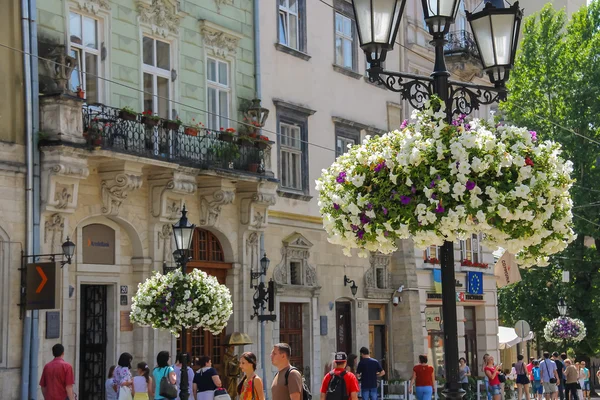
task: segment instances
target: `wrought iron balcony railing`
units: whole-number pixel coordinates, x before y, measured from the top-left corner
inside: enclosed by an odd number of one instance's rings
[[[206,169],[223,169],[259,173],[264,173],[264,163],[266,152],[270,151],[270,142],[238,139],[236,135],[228,135],[223,132],[200,128],[169,124],[166,120],[150,118],[139,114],[128,114],[118,109],[99,104],[83,106],[83,120],[84,132],[90,146],[103,149],[159,160],[172,162],[191,167]]]
[[[447,56],[470,56],[478,59],[480,58],[478,49],[472,33],[465,30],[459,30],[447,34],[447,43],[444,47],[444,54]]]

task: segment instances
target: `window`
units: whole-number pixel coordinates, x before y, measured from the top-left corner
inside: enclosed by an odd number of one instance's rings
[[[342,136],[338,136],[336,139],[336,157],[338,157],[348,151],[348,146],[352,146],[356,144],[356,140]]]
[[[209,129],[218,130],[222,127],[227,129],[229,126],[230,106],[231,90],[229,68],[229,63],[224,61],[208,58],[207,61],[207,80],[208,126]]]
[[[293,49],[300,50],[299,42],[299,0],[279,0],[279,43],[289,47]]]
[[[475,263],[482,262],[481,258],[480,238],[478,234],[472,234],[471,238],[467,239],[468,240],[461,241],[461,261],[468,260]]]
[[[291,262],[290,263],[290,284],[293,285],[301,285],[303,284],[302,279],[302,263],[298,261],[293,261]]]
[[[347,125],[336,123],[335,127],[336,139],[336,152],[335,156],[338,157],[348,151],[348,145],[352,146],[358,144],[360,137],[360,130],[354,127]]]
[[[303,186],[302,165],[302,148],[301,129],[299,126],[285,123],[280,123],[280,144],[281,184],[283,188],[298,190],[302,190]]]
[[[219,240],[209,231],[198,228],[196,228],[193,235],[192,244],[191,261],[196,262],[200,261],[207,262],[224,262],[224,254]]]
[[[439,264],[440,255],[439,254],[440,249],[439,246],[434,245],[430,245],[424,252],[424,260],[434,260],[432,261],[439,260],[436,262],[431,262],[433,263],[437,263]]]
[[[71,90],[76,92],[78,87],[85,91],[87,102],[91,104],[99,102],[99,80],[101,56],[100,57],[99,26],[98,20],[74,12],[70,12],[69,19],[70,40],[69,40],[71,56],[77,59],[78,67],[72,71],[70,80]]]
[[[353,34],[354,28],[352,19],[337,12],[335,14],[335,62],[336,64],[345,68],[353,70],[355,69],[354,58],[354,45]]]
[[[386,279],[385,275],[387,271],[383,268],[377,268],[376,271],[376,282],[377,288],[381,289],[385,289],[386,287],[385,281]]]
[[[144,35],[143,40],[143,78],[144,100],[144,111],[150,110],[162,118],[171,118],[171,113],[170,107],[171,91],[171,45],[167,42],[161,41]]]

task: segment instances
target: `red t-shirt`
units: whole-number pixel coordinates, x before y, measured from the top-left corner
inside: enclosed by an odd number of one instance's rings
[[[66,387],[74,384],[74,377],[73,370],[70,364],[65,361],[59,356],[52,361],[45,365],[42,374],[39,385],[45,388],[45,400],[64,400],[68,398]]]
[[[526,368],[528,372],[528,376],[531,381],[533,381],[532,371],[533,367],[533,365],[534,364],[530,363],[526,365]]]
[[[496,368],[494,367],[487,367],[487,365],[484,369],[485,373],[486,371],[486,376],[488,376],[490,386],[500,385],[500,380],[499,382],[498,374],[493,378],[489,378],[489,376],[487,374],[488,370],[492,376],[493,376],[496,371]]]
[[[432,366],[428,365],[420,364],[414,367],[413,370],[416,374],[415,385],[416,387],[429,386],[433,387],[433,374],[434,370]]]
[[[348,396],[352,393],[359,392],[359,388],[358,381],[355,375],[351,372],[346,372],[343,378],[344,378],[346,389]],[[327,373],[323,380],[320,393],[327,393],[328,387],[332,377],[331,373]],[[339,375],[346,370],[342,368],[336,368],[333,370],[335,375]]]

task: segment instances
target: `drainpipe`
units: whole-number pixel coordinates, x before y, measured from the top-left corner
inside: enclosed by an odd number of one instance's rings
[[[255,73],[256,98],[261,100],[261,74],[260,51],[260,13],[259,0],[254,0],[254,17],[253,21],[254,27],[254,51]]]

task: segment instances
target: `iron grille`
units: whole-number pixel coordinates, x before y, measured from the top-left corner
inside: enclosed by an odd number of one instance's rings
[[[81,307],[80,356],[79,398],[87,400],[105,400],[105,395],[106,357],[107,337],[107,285],[82,285]]]

